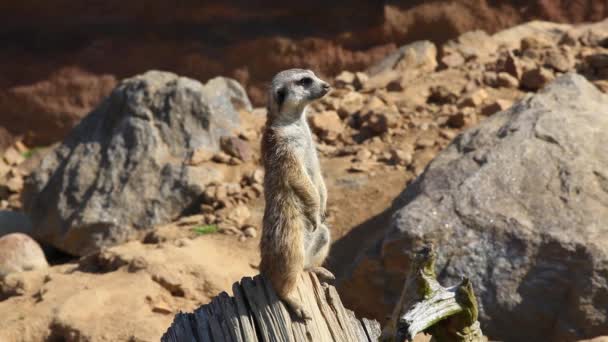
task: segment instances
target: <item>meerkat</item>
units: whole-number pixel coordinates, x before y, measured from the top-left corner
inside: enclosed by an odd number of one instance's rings
[[[328,254],[330,242],[330,231],[324,222],[327,199],[327,192],[311,132],[306,119],[306,110],[308,105],[328,93],[330,85],[317,77],[311,70],[292,69],[279,72],[273,79],[269,90],[267,120],[262,139],[262,157],[265,170],[264,185],[264,194],[266,203],[263,220],[262,238],[260,243],[261,255],[260,271],[268,278],[278,295],[299,319],[311,319],[310,315],[304,308],[296,292],[297,279],[303,271],[314,272],[323,279],[328,280],[334,279],[333,274],[321,266]]]

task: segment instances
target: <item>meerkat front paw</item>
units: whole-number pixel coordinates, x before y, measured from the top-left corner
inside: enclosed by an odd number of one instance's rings
[[[328,281],[332,281],[336,279],[332,272],[323,267],[319,266],[317,266],[309,269],[309,271],[315,273],[321,280],[326,282]]]

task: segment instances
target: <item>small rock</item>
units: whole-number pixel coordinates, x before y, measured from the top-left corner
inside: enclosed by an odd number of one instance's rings
[[[465,126],[466,122],[464,113],[461,111],[449,116],[447,121],[446,124],[451,127],[454,128],[461,128]]]
[[[451,104],[456,102],[458,98],[458,94],[447,87],[443,85],[439,85],[437,86],[432,86],[430,89],[430,94],[427,100],[428,103],[432,103],[441,105],[446,104]]]
[[[13,166],[21,164],[25,159],[21,153],[19,153],[15,147],[12,146],[8,148],[7,149],[4,154],[4,159],[9,165],[13,165]]]
[[[44,254],[38,243],[27,235],[19,233],[13,233],[0,237],[0,278],[14,272],[19,272],[31,270],[48,268],[48,264]]]
[[[257,237],[257,229],[253,226],[247,225],[243,230],[244,237],[245,236],[249,238],[253,238]]]
[[[391,81],[386,85],[386,90],[390,92],[396,92],[403,91],[404,89],[400,79],[396,79]]]
[[[6,186],[9,190],[10,192],[15,193],[19,193],[23,189],[24,183],[23,179],[20,175],[16,175],[11,177],[10,177],[8,181],[6,182]]]
[[[363,148],[361,150],[357,151],[356,155],[355,153],[355,158],[360,161],[363,161],[371,159],[372,155],[372,153],[369,149]]]
[[[230,163],[231,157],[231,156],[223,152],[216,152],[212,158],[213,161],[217,163],[228,164]]]
[[[340,137],[344,129],[342,122],[336,111],[326,111],[317,114],[311,115],[309,119],[311,126],[314,132],[318,134],[319,137],[326,141],[334,141]]]
[[[353,164],[349,167],[347,171],[352,172],[367,172],[371,169],[372,165],[371,162],[367,161],[361,161],[363,162],[358,162]]]
[[[442,57],[441,60],[442,64],[446,67],[451,68],[457,67],[464,64],[465,63],[465,59],[464,58],[460,53],[455,52],[450,54],[449,54]]]
[[[339,75],[335,77],[334,83],[336,87],[341,88],[347,85],[352,85],[355,79],[355,74],[351,72],[347,71],[342,71]]]
[[[355,78],[353,84],[355,88],[355,89],[359,89],[363,88],[368,81],[369,80],[369,76],[366,73],[362,72],[356,72],[355,74]]]
[[[511,107],[513,103],[512,102],[512,101],[501,99],[497,99],[483,106],[481,113],[483,115],[488,116],[493,114],[507,109]]]
[[[522,74],[523,70],[522,64],[519,59],[516,59],[514,55],[510,52],[501,57],[497,62],[497,71],[503,71],[511,75],[517,79],[521,79]]]
[[[476,107],[482,104],[484,100],[488,98],[488,94],[483,88],[479,88],[464,95],[464,96],[458,104],[459,108],[468,107]]]
[[[222,150],[227,154],[231,156],[239,159],[246,162],[251,160],[253,153],[249,144],[245,140],[235,137],[231,137],[225,136],[220,138],[220,145]]]
[[[177,224],[179,225],[183,225],[187,226],[199,224],[204,220],[204,215],[200,214],[196,214],[198,215],[194,215],[182,217],[178,220]]]
[[[221,224],[218,230],[219,233],[227,235],[241,235],[241,231],[235,227],[231,225],[229,225]]]
[[[398,114],[389,112],[383,112],[369,111],[362,119],[363,123],[362,127],[370,129],[374,134],[383,134],[387,132],[391,128],[395,128],[399,122],[398,118]]]
[[[525,51],[525,50],[534,49],[541,49],[551,47],[553,46],[553,43],[545,39],[540,36],[530,36],[522,39],[520,43],[520,50]]]
[[[435,144],[435,140],[428,137],[420,137],[416,142],[416,149],[425,148],[433,147]]]
[[[392,162],[399,165],[407,166],[412,163],[412,153],[401,149],[394,148],[390,150],[390,154]]]
[[[14,143],[14,145],[15,149],[21,154],[28,152],[29,150],[22,141],[18,140]]]
[[[558,44],[563,45],[570,46],[574,47],[574,46],[578,45],[578,40],[574,33],[570,31],[568,31],[563,34],[558,43]]]
[[[226,218],[229,221],[235,223],[236,226],[239,227],[243,226],[245,223],[250,217],[251,216],[250,211],[248,207],[244,205],[240,205],[230,210]]]
[[[446,139],[451,141],[452,140],[456,137],[457,133],[451,130],[445,130],[445,129],[440,131],[440,136]]]
[[[213,157],[214,153],[204,148],[198,148],[193,151],[191,157],[190,155],[189,165],[194,165],[192,166],[198,165],[204,162],[210,161]]]
[[[364,104],[365,96],[357,92],[349,92],[345,94],[340,100],[338,110],[338,114],[341,118],[345,118],[356,113],[360,111]]]
[[[598,53],[600,54],[595,54],[587,56],[586,58],[586,62],[592,67],[596,69],[601,69],[608,68],[608,54],[602,53]]]
[[[544,62],[545,65],[554,69],[561,72],[565,72],[573,68],[575,62],[573,56],[564,50],[554,50],[549,51],[545,57]]]
[[[521,84],[524,88],[535,91],[541,88],[551,81],[555,78],[554,74],[549,70],[545,68],[539,67],[534,69],[529,70],[523,73],[521,80]]]
[[[593,82],[593,83],[598,89],[604,93],[608,93],[608,80],[597,80]]]
[[[498,87],[511,88],[515,89],[519,87],[519,82],[517,78],[506,72],[499,72],[497,75],[496,84]]]
[[[6,175],[11,169],[11,167],[3,160],[5,159],[0,159],[0,178]]]

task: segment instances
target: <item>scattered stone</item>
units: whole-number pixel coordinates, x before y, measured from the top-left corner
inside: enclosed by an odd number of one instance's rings
[[[598,54],[593,54],[586,57],[586,62],[592,67],[597,70],[599,69],[603,69],[608,68],[608,54],[606,53],[600,53]]]
[[[496,84],[498,87],[511,88],[515,89],[519,87],[519,82],[517,78],[506,72],[499,72],[497,75]]]
[[[362,72],[356,72],[355,75],[354,82],[353,80],[353,85],[355,88],[356,89],[360,89],[364,88],[369,79],[369,77],[366,73]]]
[[[193,150],[192,154],[190,158],[189,165],[195,166],[205,162],[209,161],[213,158],[214,154],[215,153],[205,148],[198,148],[194,150]]]
[[[250,217],[251,215],[250,211],[248,207],[244,205],[239,205],[229,211],[226,217],[226,220],[233,223],[238,227],[242,227]]]
[[[608,93],[608,80],[597,80],[593,82],[593,83],[598,89],[604,93]]]
[[[309,121],[312,129],[319,137],[325,141],[330,142],[334,142],[341,136],[344,129],[344,126],[337,112],[333,111],[326,111],[309,116]]]
[[[339,106],[337,109],[338,115],[343,119],[349,116],[353,115],[361,110],[364,105],[365,96],[357,92],[348,92],[340,99]]]
[[[446,123],[449,127],[456,128],[461,128],[465,126],[466,124],[465,115],[463,111],[459,111],[459,112],[449,116]]]
[[[351,72],[347,71],[342,71],[339,75],[335,77],[334,82],[334,86],[338,88],[342,88],[347,85],[352,85],[354,82],[355,78],[355,74]]]
[[[21,164],[25,159],[21,153],[20,153],[15,147],[12,146],[8,147],[4,153],[4,160],[10,165],[15,166]]]
[[[415,145],[417,149],[429,148],[434,146],[435,144],[435,139],[429,138],[431,137],[422,136],[417,139]]]
[[[371,159],[373,155],[371,151],[370,150],[366,148],[363,148],[358,151],[357,151],[355,155],[355,159],[359,161],[365,161]]]
[[[212,161],[222,164],[229,164],[231,163],[232,157],[226,153],[221,151],[216,153],[215,153],[212,158]]]
[[[14,171],[10,171],[9,174],[13,173],[13,175],[8,177],[10,178],[8,180],[5,184],[9,191],[13,193],[19,193],[22,191],[24,184],[23,177],[22,179],[21,175],[14,174]]]
[[[360,162],[357,162],[352,164],[347,170],[347,171],[356,173],[360,172],[364,173],[369,172],[372,167],[372,163],[368,161],[364,161]]]
[[[520,60],[515,57],[511,52],[501,55],[497,60],[496,70],[500,73],[501,72],[505,72],[516,78],[517,80],[521,79],[523,72],[523,68]]]
[[[459,94],[452,89],[446,86],[442,85],[439,85],[430,87],[430,94],[427,100],[428,103],[438,104],[439,105],[456,103],[458,98]]]
[[[411,164],[413,159],[412,154],[411,152],[401,149],[396,148],[392,148],[390,151],[390,157],[392,162],[398,165],[407,166]]]
[[[460,66],[464,64],[465,60],[463,56],[459,53],[455,52],[447,55],[444,55],[441,59],[442,65],[448,68],[452,68]]]
[[[547,54],[544,59],[545,66],[552,68],[557,71],[564,72],[571,70],[574,66],[575,61],[573,56],[565,50],[551,49]]]
[[[481,105],[488,97],[488,93],[482,87],[472,91],[464,95],[460,102],[458,104],[458,108],[469,107],[477,107]]]
[[[578,38],[572,31],[568,31],[563,34],[558,43],[558,44],[563,45],[574,47],[578,45]]]
[[[199,224],[204,221],[204,215],[200,214],[196,214],[198,215],[193,215],[182,217],[177,221],[177,225],[186,226],[198,225]]]
[[[555,77],[553,73],[549,70],[543,67],[539,67],[534,69],[529,70],[523,73],[521,80],[521,85],[523,88],[535,91],[543,87],[548,83],[552,81]]]
[[[507,109],[511,107],[513,103],[512,102],[512,101],[501,99],[496,99],[483,106],[481,110],[481,114],[487,116],[489,116],[496,113]]]
[[[252,226],[249,225],[244,227],[243,232],[244,236],[248,237],[249,238],[256,238],[257,236],[257,229],[253,226]]]
[[[11,273],[18,272],[41,269],[47,268],[48,264],[44,254],[38,243],[27,235],[20,233],[13,233],[0,237],[0,279]]]
[[[239,159],[243,161],[247,162],[253,159],[252,157],[253,153],[251,148],[248,142],[242,139],[235,137],[228,136],[224,136],[220,138],[220,145],[222,150],[227,154],[231,156]]]

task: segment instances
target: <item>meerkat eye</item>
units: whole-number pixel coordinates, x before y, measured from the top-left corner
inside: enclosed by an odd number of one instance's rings
[[[303,86],[305,87],[309,87],[313,82],[312,78],[308,77],[304,77],[298,81],[298,84]]]

